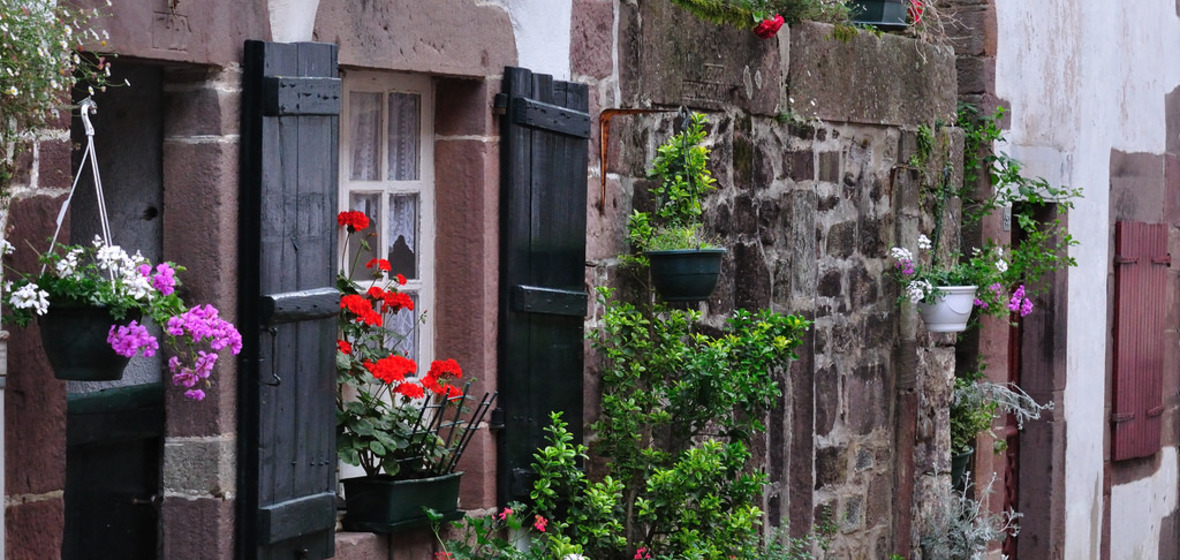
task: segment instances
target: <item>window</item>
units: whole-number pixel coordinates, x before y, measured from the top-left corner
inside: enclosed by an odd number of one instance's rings
[[[344,266],[355,266],[353,278],[365,278],[365,264],[375,257],[389,259],[394,274],[402,274],[408,281],[401,289],[415,301],[415,310],[385,317],[389,323],[406,335],[398,349],[420,364],[428,364],[432,354],[432,331],[421,320],[423,312],[433,308],[434,198],[432,96],[431,81],[427,77],[388,73],[348,72],[345,76],[340,138],[341,202],[349,210],[362,211],[371,218],[369,251],[356,246]]]

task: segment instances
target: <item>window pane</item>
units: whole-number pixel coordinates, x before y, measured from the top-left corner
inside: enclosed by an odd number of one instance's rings
[[[365,265],[371,260],[377,256],[377,242],[375,234],[381,230],[380,224],[379,195],[375,194],[350,194],[349,210],[362,212],[370,218],[370,227],[349,236],[349,243],[347,257],[350,261],[342,264],[342,268],[353,266],[351,277],[355,280],[360,281],[368,280],[371,275],[371,270],[366,269]],[[362,247],[362,239],[369,244],[368,250]]]
[[[390,93],[388,100],[388,138],[389,142],[388,161],[388,180],[419,180],[420,106],[420,98],[419,94],[401,93]]]
[[[403,309],[395,314],[387,314],[385,322],[392,330],[403,337],[400,341],[394,341],[395,349],[401,352],[407,357],[417,362],[419,360],[418,345],[419,320],[418,293],[407,290],[399,290],[410,296],[416,306],[414,311]],[[419,364],[419,374],[423,373],[422,364]]]
[[[408,279],[417,279],[418,262],[419,198],[418,194],[399,194],[390,196],[389,202],[388,257],[392,267],[392,272],[396,274],[400,273]]]
[[[349,107],[349,125],[352,132],[351,143],[351,180],[379,180],[379,163],[378,156],[380,149],[381,93],[373,93],[351,92]]]

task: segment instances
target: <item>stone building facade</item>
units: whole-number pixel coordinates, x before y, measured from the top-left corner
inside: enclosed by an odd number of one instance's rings
[[[910,166],[919,126],[954,120],[955,60],[951,50],[894,35],[862,34],[838,40],[830,26],[803,23],[764,42],[748,32],[702,24],[665,1],[613,0],[353,3],[340,0],[192,4],[145,0],[116,4],[105,25],[137,92],[149,91],[151,103],[119,91],[98,100],[111,121],[99,122],[100,158],[123,162],[125,232],[157,227],[158,256],[201,272],[187,280],[193,298],[233,310],[237,303],[237,242],[242,41],[249,39],[337,43],[342,74],[381,73],[425,79],[432,104],[436,238],[433,346],[495,390],[500,151],[495,101],[504,67],[517,65],[589,85],[591,122],[586,285],[617,285],[626,214],[646,199],[648,161],[672,128],[672,112],[683,106],[709,114],[718,192],[707,201],[708,226],[729,245],[722,284],[702,308],[713,323],[735,308],[762,308],[802,314],[816,322],[784,382],[784,398],[758,451],[772,482],[765,505],[768,524],[804,534],[825,517],[837,527],[831,558],[880,558],[914,551],[913,530],[925,491],[948,482],[947,407],[955,358],[951,337],[927,334],[909,308],[897,306],[898,287],[886,276],[890,246],[913,246],[919,233],[931,230],[934,210],[923,193],[923,169]],[[237,541],[239,486],[237,372],[233,364],[224,364],[208,400],[195,407],[170,394],[165,400],[160,489],[159,558],[235,558],[243,545]],[[60,554],[68,527],[65,494],[67,397],[96,390],[53,381],[34,331],[13,330],[10,339],[5,413],[6,557],[47,558]],[[45,132],[23,164],[8,211],[6,237],[15,244],[46,238],[71,175],[70,122]],[[462,504],[475,515],[496,507],[495,440],[484,432],[466,453]],[[337,533],[336,557],[429,557],[433,535],[419,530],[394,537]],[[122,122],[153,133],[141,146],[106,132]],[[951,160],[959,161],[961,135],[950,127],[935,131]],[[658,112],[614,115],[605,139],[599,125],[609,108]],[[585,382],[588,417],[593,414],[594,371],[590,359]],[[127,383],[158,382],[149,371]]]

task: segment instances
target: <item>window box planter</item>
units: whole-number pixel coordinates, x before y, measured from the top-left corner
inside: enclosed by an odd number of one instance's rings
[[[907,26],[907,16],[908,0],[850,0],[848,4],[852,23],[859,24],[872,25],[881,29],[890,30],[904,30]]]
[[[349,478],[341,481],[344,486],[346,503],[346,512],[342,522],[344,530],[386,533],[402,529],[427,525],[430,521],[423,508],[429,508],[441,514],[444,519],[458,519],[464,515],[457,507],[460,481],[463,471],[429,478],[400,480],[384,475]]]

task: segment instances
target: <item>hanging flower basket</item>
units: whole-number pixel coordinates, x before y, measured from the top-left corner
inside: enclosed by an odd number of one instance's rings
[[[687,249],[644,252],[650,262],[650,271],[653,284],[656,290],[665,301],[674,302],[689,302],[707,299],[714,289],[720,276],[722,258],[727,250],[723,248],[708,248],[704,249]]]
[[[965,330],[973,309],[977,286],[948,286],[938,288],[942,295],[937,296],[935,302],[931,304],[925,303],[918,303],[918,311],[925,323],[928,331],[943,333],[961,332]]]
[[[387,475],[367,476],[343,479],[346,503],[346,513],[342,521],[343,529],[350,531],[384,532],[424,525],[430,521],[423,508],[429,508],[442,515],[444,519],[456,519],[464,515],[458,509],[459,485],[463,471],[434,477],[406,480],[397,480]]]
[[[39,318],[38,323],[45,351],[57,379],[80,381],[111,381],[121,379],[130,358],[118,355],[108,341],[108,335],[113,324],[123,324],[140,319],[141,313],[137,310],[129,311],[123,321],[116,321],[110,314],[108,308],[82,303],[65,303],[53,302],[51,312]]]

